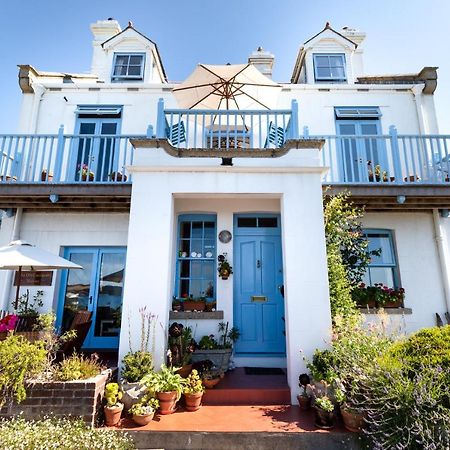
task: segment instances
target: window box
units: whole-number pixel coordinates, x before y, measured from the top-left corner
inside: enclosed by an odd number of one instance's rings
[[[203,312],[205,310],[206,306],[206,305],[205,301],[201,301],[185,300],[182,304],[184,312],[185,311],[199,311]]]

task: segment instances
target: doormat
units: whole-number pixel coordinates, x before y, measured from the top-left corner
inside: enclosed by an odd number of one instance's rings
[[[285,373],[284,369],[278,368],[273,368],[253,367],[245,367],[245,371],[246,375],[284,375]]]

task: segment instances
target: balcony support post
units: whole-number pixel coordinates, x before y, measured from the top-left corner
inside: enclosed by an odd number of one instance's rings
[[[165,138],[166,138],[165,127],[165,119],[164,106],[164,102],[163,98],[160,98],[158,102],[157,111],[157,117],[156,134],[156,138],[160,139]]]
[[[63,161],[64,151],[64,125],[60,125],[58,132],[57,145],[55,163],[54,172],[53,177],[55,182],[61,182],[61,174]]]
[[[402,171],[401,166],[400,153],[398,141],[398,135],[396,127],[392,124],[389,128],[389,132],[391,143],[392,158],[393,160],[395,180],[396,183],[402,183]]]
[[[299,139],[299,134],[298,113],[298,103],[296,100],[292,100],[291,105],[292,112],[291,119],[291,138],[294,139]]]

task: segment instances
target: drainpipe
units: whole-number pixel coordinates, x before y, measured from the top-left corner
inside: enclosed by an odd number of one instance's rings
[[[438,209],[433,209],[433,219],[435,234],[435,238],[437,246],[439,259],[439,263],[443,282],[444,293],[446,308],[447,312],[450,312],[450,284],[449,261],[447,242],[445,231],[442,225]]]
[[[45,94],[46,89],[42,84],[33,83],[32,87],[34,92],[34,97],[32,109],[29,126],[29,134],[33,134],[37,133],[39,112],[41,102],[44,92]]]
[[[14,271],[9,269],[6,274],[5,279],[2,295],[2,302],[4,309],[8,310],[10,305],[11,288]],[[19,240],[20,236],[20,231],[23,213],[23,208],[17,208],[14,220],[13,228],[11,236],[11,241]]]

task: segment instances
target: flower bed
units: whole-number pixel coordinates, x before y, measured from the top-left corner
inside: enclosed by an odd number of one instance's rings
[[[26,419],[38,419],[50,414],[56,417],[70,416],[80,416],[86,424],[93,426],[100,422],[99,414],[101,410],[101,404],[106,383],[111,377],[112,371],[109,369],[102,372],[101,374],[89,379],[63,382],[29,382],[26,386],[26,399],[20,403],[10,402],[4,405],[0,410],[0,417],[9,417],[21,414]]]

